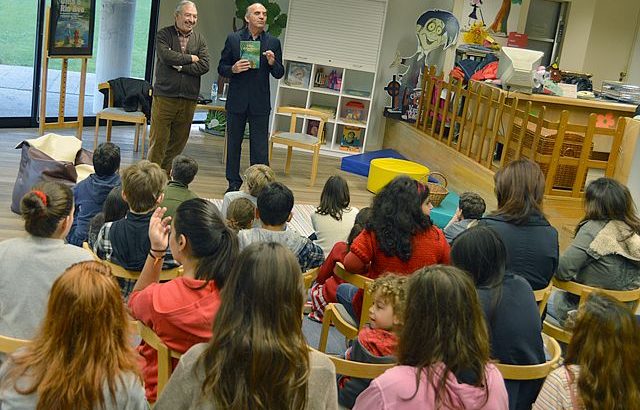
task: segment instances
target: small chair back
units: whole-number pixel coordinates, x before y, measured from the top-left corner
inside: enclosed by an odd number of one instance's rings
[[[309,270],[303,273],[304,286],[305,290],[309,290],[313,282],[314,282],[318,275],[319,269],[319,267],[317,267]]]
[[[336,374],[357,378],[369,379],[373,379],[379,376],[392,367],[396,366],[396,363],[377,364],[357,362],[346,360],[336,356],[326,354],[326,353],[318,351],[309,346],[309,349],[324,355],[330,359],[335,366]]]
[[[551,358],[544,363],[535,365],[514,365],[498,363],[495,364],[505,380],[533,380],[546,378],[549,373],[557,367],[561,356],[561,349],[559,343],[553,338],[545,334],[542,334],[543,341],[546,349]]]
[[[172,373],[172,358],[178,359],[183,355],[168,348],[154,331],[139,321],[137,323],[139,333],[143,341],[157,352],[157,367],[158,371],[157,378],[157,394],[158,398],[166,385]]]
[[[553,283],[550,281],[546,288],[533,291],[535,299],[538,304],[540,316],[542,317],[543,313],[545,309],[553,287]]]
[[[359,330],[366,324],[368,317],[368,311],[373,302],[373,295],[369,292],[369,288],[373,282],[373,279],[367,277],[362,275],[350,273],[345,270],[344,266],[341,262],[337,262],[334,268],[334,273],[336,276],[344,281],[353,285],[364,291],[362,309],[360,319]]]
[[[87,242],[83,242],[82,247],[91,253],[96,261],[101,261],[111,268],[112,275],[119,278],[130,280],[137,280],[140,275],[141,271],[130,271],[110,261],[100,259],[93,251],[90,247]],[[161,281],[167,281],[183,275],[183,270],[182,265],[174,268],[161,271],[160,278]]]
[[[608,295],[623,303],[629,303],[631,311],[635,313],[640,302],[640,288],[629,290],[620,291],[598,288],[586,285],[573,281],[561,281],[554,277],[552,281],[553,286],[570,294],[580,297],[579,306],[582,306],[586,301],[588,295],[594,291],[598,291]],[[571,331],[557,324],[552,322],[547,318],[543,323],[543,332],[563,343],[569,343],[572,335]]]
[[[23,347],[29,344],[31,340],[19,339],[15,338],[6,336],[0,336],[0,353],[10,354]]]

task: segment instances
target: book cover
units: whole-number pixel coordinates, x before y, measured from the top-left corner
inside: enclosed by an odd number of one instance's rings
[[[315,137],[318,137],[320,122],[320,120],[316,120],[310,119],[307,121],[307,125],[306,134],[311,135]],[[326,123],[324,126],[324,131],[326,136]]]
[[[340,150],[348,151],[359,152],[361,145],[361,139],[363,130],[362,128],[345,126],[343,129],[340,145]]]
[[[240,41],[240,58],[245,59],[249,61],[252,69],[257,69],[260,65],[260,41]]]
[[[294,62],[288,62],[288,69],[286,78],[285,83],[290,86],[307,88],[309,85],[311,70],[311,66],[310,64]]]

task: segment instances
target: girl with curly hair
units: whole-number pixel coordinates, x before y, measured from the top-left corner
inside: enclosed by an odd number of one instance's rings
[[[354,273],[362,274],[368,270],[367,276],[374,279],[387,272],[408,275],[422,267],[437,264],[448,264],[450,248],[442,231],[433,224],[429,216],[431,205],[429,201],[429,190],[427,186],[406,176],[398,176],[384,187],[373,200],[371,217],[360,234],[356,237],[344,259],[345,270]],[[342,284],[338,287],[337,298],[355,319],[360,317],[363,292],[349,284]]]

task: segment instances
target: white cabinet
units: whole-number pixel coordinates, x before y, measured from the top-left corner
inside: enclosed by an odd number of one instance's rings
[[[387,4],[387,0],[291,0],[289,6],[289,18],[283,48],[284,77],[279,80],[276,95],[276,106],[294,106],[331,111],[332,117],[326,125],[324,151],[339,153],[361,153],[364,149],[371,116],[371,101],[375,91],[375,82]],[[272,130],[289,130],[291,116],[278,113],[273,109]],[[298,131],[313,133],[316,121],[312,118],[303,118],[298,124]]]

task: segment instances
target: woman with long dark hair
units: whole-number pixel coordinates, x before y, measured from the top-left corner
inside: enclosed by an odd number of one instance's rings
[[[151,218],[149,229],[151,248],[142,272],[129,299],[129,306],[134,317],[150,327],[170,349],[183,353],[196,343],[208,341],[211,337],[211,325],[220,306],[220,291],[224,286],[238,252],[237,235],[227,227],[214,204],[206,200],[198,198],[188,200],[179,205],[175,213],[175,219],[163,218],[165,208],[158,208]],[[157,393],[157,351],[143,343],[139,350],[146,361],[143,371],[148,400],[155,401]],[[161,260],[169,247],[174,258],[183,266],[183,275],[166,283],[158,283],[162,265]]]
[[[638,409],[640,405],[640,327],[632,312],[623,304],[600,292],[594,292],[588,296],[586,303],[579,309],[573,330],[573,335],[567,349],[564,361],[564,365],[553,371],[547,378],[533,407],[535,410],[558,409],[596,409],[619,410]]]
[[[373,198],[372,215],[362,232],[356,237],[344,259],[344,265],[347,271],[360,274],[366,273],[368,277],[375,279],[387,271],[407,276],[422,267],[440,263],[449,263],[449,246],[442,231],[432,223],[429,214],[431,207],[428,186],[406,176],[398,176],[387,185]],[[350,284],[343,284],[338,287],[337,298],[355,318],[359,318],[363,294]]]
[[[481,226],[470,228],[458,236],[453,243],[451,250],[451,258],[452,264],[470,274],[478,293],[489,331],[491,350],[491,358],[506,364],[524,365],[545,363],[545,355],[541,332],[541,322],[538,308],[531,287],[525,279],[505,270],[506,262],[506,248],[500,239],[490,227]],[[530,409],[544,380],[520,381],[506,380],[505,383],[509,397],[510,409]]]
[[[220,409],[235,410],[267,410],[337,409],[337,392],[334,367],[328,358],[317,352],[310,352],[302,333],[303,283],[299,265],[294,254],[281,244],[260,242],[250,245],[241,252],[221,294],[222,303],[213,326],[213,335],[209,343],[195,345],[184,355],[155,406],[155,410],[193,409],[204,410]]]
[[[148,408],[138,368],[138,356],[130,345],[131,331],[117,282],[111,275],[111,269],[103,263],[94,261],[73,264],[53,283],[42,327],[30,344],[11,355],[0,370],[0,409],[66,410],[71,409],[120,410],[142,410]]]
[[[543,214],[542,207],[545,185],[544,176],[538,164],[528,159],[520,159],[510,163],[496,172],[494,178],[498,208],[480,220],[479,224],[491,227],[504,242],[507,252],[506,270],[525,278],[534,290],[546,288],[557,268],[559,251],[557,230],[551,226]]]
[[[507,394],[501,374],[490,361],[487,329],[476,290],[468,274],[457,268],[439,265],[420,269],[409,278],[405,306],[404,318],[398,346],[398,365],[372,381],[369,387],[358,397],[354,409],[374,410],[379,409],[409,410],[418,409],[469,409],[506,410],[508,406]]]
[[[628,188],[614,179],[600,178],[593,181],[587,186],[584,199],[585,215],[577,226],[574,240],[561,257],[556,277],[561,280],[567,281],[571,280],[587,285],[610,290],[627,290],[640,288],[640,219],[637,214],[636,208]],[[553,295],[550,302],[549,313],[562,324],[565,320],[568,312],[577,308],[579,298],[573,295],[559,293]]]

